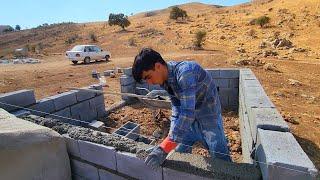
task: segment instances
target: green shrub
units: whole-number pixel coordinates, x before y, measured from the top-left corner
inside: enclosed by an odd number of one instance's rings
[[[270,18],[266,16],[262,16],[258,18],[257,18],[255,22],[255,24],[260,25],[260,27],[263,27],[270,22]]]
[[[180,7],[175,6],[171,9],[170,13],[170,17],[168,18],[178,20],[176,19],[181,18],[183,19],[187,18],[187,12],[185,10],[178,8]]]
[[[72,44],[76,42],[76,41],[79,37],[77,34],[75,35],[73,35],[67,38],[68,39],[64,42],[67,44]]]
[[[120,28],[121,26],[124,31],[126,26],[127,27],[131,24],[129,20],[128,21],[128,17],[121,13],[119,14],[112,14],[112,12],[109,16],[108,24],[111,26],[116,25],[120,26]]]
[[[200,30],[196,32],[195,37],[194,46],[198,48],[202,48],[203,43],[204,44],[206,33],[206,31],[204,31]]]

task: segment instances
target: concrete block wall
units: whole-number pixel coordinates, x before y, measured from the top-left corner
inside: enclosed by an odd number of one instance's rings
[[[174,153],[169,155],[163,167],[154,170],[145,165],[144,161],[137,157],[137,155],[132,153],[117,151],[112,147],[110,147],[99,144],[78,140],[71,138],[67,135],[63,135],[66,139],[68,152],[70,157],[72,174],[75,180],[76,179],[143,179],[168,180],[175,179],[241,179],[242,176],[245,179],[261,179],[261,172],[253,165],[244,163],[240,164],[231,162],[212,162],[209,158],[198,155]]]
[[[18,107],[28,108],[26,109],[32,114],[44,117],[49,117],[61,120],[65,122],[69,122],[76,125],[85,125],[88,123],[82,124],[77,120],[85,121],[89,123],[97,119],[106,115],[104,100],[104,96],[102,94],[85,91],[74,90],[55,95],[38,100],[35,99],[34,90],[20,90],[15,92],[5,93],[0,95],[0,107],[8,111],[13,114],[19,115],[21,110],[22,109]],[[98,85],[92,85],[85,88],[89,89],[102,90],[102,86]],[[16,106],[10,106],[5,104],[11,104]]]
[[[250,69],[240,69],[239,84],[239,107],[240,129],[242,145],[243,161],[249,163],[258,163],[261,169],[263,179],[315,179],[317,172],[316,168],[290,132],[290,129],[274,105],[266,94],[258,80]]]
[[[121,93],[135,93],[136,82],[135,81],[132,75],[132,68],[125,68],[124,67],[123,72],[125,74],[120,77]],[[126,96],[122,96],[122,99],[129,102],[133,100],[134,98]]]

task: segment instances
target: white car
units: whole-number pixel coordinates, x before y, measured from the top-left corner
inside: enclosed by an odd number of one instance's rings
[[[75,64],[76,64],[80,61],[82,61],[86,64],[90,63],[91,60],[95,60],[97,61],[103,59],[107,61],[109,61],[111,55],[110,52],[106,51],[104,51],[99,47],[95,45],[77,45],[70,50],[71,51],[66,51],[66,57],[70,60]]]

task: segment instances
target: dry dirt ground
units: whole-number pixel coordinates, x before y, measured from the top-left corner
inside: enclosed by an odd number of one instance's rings
[[[195,60],[206,68],[229,67],[247,67],[252,69],[260,81],[266,92],[290,126],[292,132],[304,150],[316,166],[320,170],[320,18],[320,0],[297,0],[293,1],[275,0],[267,0],[263,2],[257,1],[246,4],[229,7],[219,7],[197,3],[192,3],[178,6],[187,11],[189,18],[185,21],[168,20],[170,9],[155,11],[151,17],[143,13],[128,17],[132,24],[125,31],[121,31],[119,27],[112,27],[106,26],[106,22],[64,25],[28,30],[0,35],[0,56],[10,57],[14,48],[20,48],[26,46],[42,46],[39,50],[40,55],[30,54],[42,60],[41,64],[19,65],[0,65],[0,92],[8,92],[27,88],[34,89],[38,99],[61,92],[67,91],[67,87],[82,87],[98,82],[90,76],[93,69],[100,72],[117,67],[126,67],[131,66],[135,55],[142,47],[149,46],[159,51],[166,60]],[[91,63],[87,65],[81,64],[75,66],[65,59],[63,55],[65,51],[77,44],[92,44],[98,44],[104,49],[111,50],[112,58],[110,62]],[[268,47],[263,49],[259,47],[262,41],[277,38],[285,38],[293,43],[294,48],[302,48],[304,52],[293,51],[285,48],[274,48]],[[204,50],[196,51],[191,50],[195,34],[199,30],[205,30],[207,33]],[[248,24],[252,19],[263,15],[270,17],[271,23],[264,28]],[[119,74],[114,78],[107,78],[108,87],[105,91],[119,91]],[[120,97],[105,95],[106,104],[110,105],[120,100]],[[251,64],[244,66],[234,65],[237,60],[249,60]],[[276,68],[272,70],[264,70],[263,65],[271,62]],[[264,57],[264,53],[268,50],[277,52],[277,56]],[[89,33],[94,33],[97,37],[98,42],[92,42],[89,37]],[[75,42],[70,44],[65,42],[71,37],[76,37]]]

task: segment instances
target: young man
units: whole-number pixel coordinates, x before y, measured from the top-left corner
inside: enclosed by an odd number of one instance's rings
[[[165,62],[159,53],[149,48],[144,48],[135,58],[132,69],[134,79],[138,82],[144,80],[149,84],[156,84],[160,85],[169,93],[172,104],[172,112],[170,130],[168,135],[162,143],[154,148],[144,162],[154,169],[160,166],[164,161],[168,153],[174,149],[179,152],[191,153],[192,146],[195,142],[199,141],[209,150],[212,157],[219,158],[227,161],[231,161],[227,145],[227,141],[224,134],[222,121],[221,108],[217,89],[209,73],[203,69],[200,65],[195,62],[188,61],[176,62]]]

